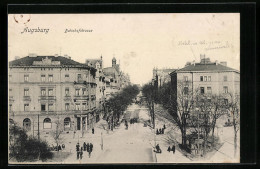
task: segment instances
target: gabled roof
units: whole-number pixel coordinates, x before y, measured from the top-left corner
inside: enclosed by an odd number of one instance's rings
[[[95,66],[98,61],[100,65],[101,63],[102,65],[102,60],[100,59],[86,59],[86,64],[90,64],[90,66]]]
[[[193,71],[197,72],[195,71],[215,71],[219,72],[224,71],[232,71],[239,72],[239,71],[229,67],[216,63],[209,63],[205,64],[201,63],[195,63],[195,65],[193,64],[180,69],[173,72],[180,72]]]

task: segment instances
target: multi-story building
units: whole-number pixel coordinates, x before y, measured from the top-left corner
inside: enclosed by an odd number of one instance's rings
[[[156,87],[161,87],[162,85],[171,81],[171,78],[170,73],[174,71],[175,70],[177,69],[174,69],[166,68],[160,69],[154,68],[153,71],[153,79],[159,81],[155,84],[159,85]]]
[[[210,58],[203,58],[200,63],[188,63],[185,67],[175,71],[171,72],[171,79],[173,87],[177,88],[177,82],[183,82],[183,84],[190,84],[189,86],[194,94],[197,89],[201,94],[208,93],[217,95],[221,95],[229,93],[235,96],[240,94],[240,72],[227,66],[227,62],[210,62]]]
[[[96,89],[96,103],[97,111],[99,111],[99,114],[103,114],[104,110],[105,103],[106,97],[106,87],[105,76],[103,70],[103,62],[102,57],[101,55],[100,59],[86,59],[86,65],[93,67],[97,70],[95,79],[96,81],[97,86]]]
[[[57,124],[61,124],[65,131],[72,131],[79,130],[84,131],[90,128],[92,128],[96,120],[96,84],[95,79],[96,69],[81,63],[71,60],[70,57],[56,56],[38,56],[32,57],[29,56],[9,62],[9,116],[10,122],[15,122],[19,125],[24,127],[30,134],[36,135],[39,130],[41,134],[47,134],[54,129]]]

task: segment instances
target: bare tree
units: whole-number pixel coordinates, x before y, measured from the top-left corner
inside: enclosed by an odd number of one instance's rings
[[[240,129],[240,96],[238,95],[234,95],[233,93],[229,93],[227,94],[228,102],[226,105],[229,112],[228,116],[229,115],[232,119],[232,121],[234,132],[234,157],[236,157],[237,151],[237,134]]]
[[[62,137],[62,134],[64,130],[63,124],[61,120],[60,120],[58,116],[58,119],[54,122],[55,126],[55,130],[51,131],[51,135],[55,142],[57,146],[65,139]]]

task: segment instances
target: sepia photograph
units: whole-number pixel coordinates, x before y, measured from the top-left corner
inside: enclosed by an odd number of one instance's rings
[[[93,164],[166,163],[170,164],[183,163],[240,163],[240,13],[91,13],[69,14],[8,14],[8,164]]]

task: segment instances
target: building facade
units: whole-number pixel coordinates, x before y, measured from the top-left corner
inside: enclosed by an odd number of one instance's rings
[[[30,57],[26,57],[9,62],[9,67],[8,71],[9,75],[9,116],[10,122],[15,122],[20,126],[24,127],[29,133],[35,136],[39,133],[41,136],[45,135],[54,130],[58,123],[66,131],[84,131],[92,128],[96,121],[96,87],[97,85],[95,81],[96,69],[81,63],[71,60],[70,57],[56,56],[42,56]]]
[[[171,78],[170,73],[174,71],[175,70],[177,69],[168,69],[170,68],[160,69],[154,68],[153,71],[153,79],[157,81],[156,85],[157,84],[158,86],[156,87],[161,87],[162,85],[167,83],[171,81]]]

